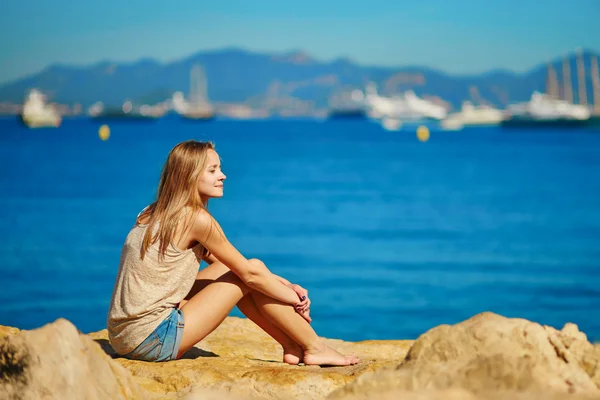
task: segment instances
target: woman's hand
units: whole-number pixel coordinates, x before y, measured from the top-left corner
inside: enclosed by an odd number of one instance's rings
[[[294,290],[298,296],[300,302],[295,305],[295,311],[298,313],[310,323],[312,320],[310,316],[310,308],[311,302],[308,296],[308,291],[299,285],[294,284],[287,285]]]

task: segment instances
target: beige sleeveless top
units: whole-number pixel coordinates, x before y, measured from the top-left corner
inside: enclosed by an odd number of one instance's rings
[[[195,281],[204,249],[200,244],[190,249],[183,251],[172,245],[168,246],[164,258],[159,262],[158,258],[159,242],[151,244],[142,261],[140,254],[144,236],[148,226],[136,223],[127,236],[121,255],[119,268],[110,305],[107,324],[110,344],[118,354],[126,354],[132,351],[147,338],[181,301],[187,296]]]

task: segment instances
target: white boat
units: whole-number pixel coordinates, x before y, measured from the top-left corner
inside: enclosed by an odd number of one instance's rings
[[[590,109],[585,105],[571,103],[565,100],[560,100],[536,91],[533,93],[529,102],[522,103],[511,105],[507,108],[507,116],[501,125],[506,126],[531,126],[538,125],[542,126],[551,125],[585,125],[590,118],[591,114]]]
[[[559,95],[558,83],[555,71],[551,64],[548,67],[548,75],[546,83],[546,93],[534,92],[528,102],[511,105],[507,108],[505,119],[502,123],[502,127],[574,127],[587,126],[591,120],[592,111],[587,105],[585,94],[585,83],[582,57],[578,57],[578,75],[580,104],[573,104],[570,71],[567,61],[563,65],[563,72],[565,76],[564,88],[564,95],[562,100]]]
[[[365,101],[368,111],[370,117],[376,119],[387,119],[399,120],[403,122],[414,122],[428,120],[440,120],[446,117],[447,113],[445,107],[425,99],[420,98],[412,91],[407,91],[400,95],[389,97],[379,95],[374,84],[370,83],[367,87]]]
[[[440,120],[444,119],[447,115],[447,111],[445,107],[428,100],[423,99],[419,97],[412,91],[406,91],[403,96],[405,101],[410,109],[414,112],[418,113],[422,115],[427,119]]]
[[[441,122],[442,129],[451,130],[459,130],[466,126],[493,126],[498,125],[503,121],[504,117],[503,111],[487,105],[474,105],[469,101],[464,101],[460,111],[451,114]]]
[[[46,97],[39,91],[33,88],[28,94],[27,98],[23,106],[23,110],[20,116],[21,121],[29,128],[54,127],[59,127],[62,121],[62,118],[58,111],[52,106],[46,103]]]

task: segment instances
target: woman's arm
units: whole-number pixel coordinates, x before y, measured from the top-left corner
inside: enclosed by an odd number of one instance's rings
[[[280,276],[273,274],[275,278],[285,285],[291,285],[291,282]]]
[[[209,265],[219,261],[212,253],[210,253],[209,251],[207,255],[203,257],[203,261],[204,261]],[[286,279],[282,277],[275,274],[272,275],[279,281],[285,285],[292,285],[292,283]]]
[[[209,265],[219,261],[212,253],[208,252],[207,251],[207,255],[203,257],[203,261],[204,261]],[[273,274],[274,277],[278,280],[285,285],[292,285],[292,283],[284,278],[280,276]]]
[[[196,217],[191,232],[193,238],[204,246],[213,256],[224,264],[240,278],[247,286],[264,294],[272,298],[290,305],[295,305],[299,303],[299,298],[295,291],[286,285],[282,285],[280,281],[261,263],[251,263],[228,241],[218,223],[208,212],[201,210]]]
[[[204,261],[209,265],[210,265],[218,261],[219,261],[212,253],[207,250],[207,255],[203,257],[203,261]]]

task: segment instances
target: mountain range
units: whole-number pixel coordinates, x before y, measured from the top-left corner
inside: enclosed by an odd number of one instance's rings
[[[52,102],[67,104],[79,103],[86,107],[98,101],[111,105],[121,104],[125,100],[147,103],[162,101],[176,91],[187,93],[190,85],[190,71],[195,64],[204,68],[208,84],[208,97],[212,102],[244,103],[255,106],[263,106],[268,103],[275,104],[282,99],[295,99],[307,102],[316,108],[326,106],[328,97],[335,91],[345,87],[363,87],[369,81],[376,82],[381,93],[390,94],[411,89],[418,95],[446,102],[456,109],[464,99],[488,103],[498,106],[529,99],[533,91],[544,91],[549,64],[541,64],[523,73],[499,70],[469,75],[453,75],[431,68],[419,66],[386,67],[361,65],[349,59],[342,58],[329,62],[318,61],[303,51],[276,54],[252,52],[236,48],[225,48],[220,50],[202,51],[173,62],[163,63],[148,58],[129,63],[103,61],[89,66],[51,65],[38,73],[0,85],[0,101],[22,103],[28,89],[37,88],[48,95]],[[555,69],[562,88],[562,64],[565,59],[569,61],[574,98],[577,102],[576,53],[557,58],[550,63]],[[592,90],[590,67],[592,58],[599,54],[586,49],[583,54],[586,71],[587,97],[591,102]]]

